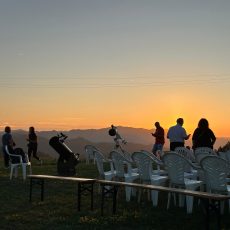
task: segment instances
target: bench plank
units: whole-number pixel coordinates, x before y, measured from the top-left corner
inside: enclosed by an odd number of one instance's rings
[[[201,198],[205,198],[220,201],[230,199],[230,195],[226,195],[210,193],[206,192],[198,191],[194,191],[183,189],[167,187],[155,185],[142,184],[136,183],[131,183],[115,181],[97,180],[96,182],[103,185],[103,184],[105,185],[124,186],[130,186],[130,187],[146,189],[167,192],[180,193],[178,194],[188,195]]]

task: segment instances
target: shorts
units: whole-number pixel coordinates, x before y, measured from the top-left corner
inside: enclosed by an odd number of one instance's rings
[[[153,147],[152,152],[155,153],[159,150],[160,151],[164,150],[163,149],[163,144],[154,144]]]

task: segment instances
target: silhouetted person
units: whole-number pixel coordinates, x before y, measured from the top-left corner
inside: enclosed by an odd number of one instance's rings
[[[176,125],[169,128],[167,135],[167,137],[170,141],[170,150],[173,151],[174,151],[176,147],[184,147],[184,141],[189,139],[190,135],[191,134],[187,135],[186,130],[182,127],[184,122],[183,118],[179,118],[177,119],[177,123]]]
[[[155,145],[154,143],[153,148],[152,150],[153,154],[157,155],[156,153],[160,151],[160,153],[163,149],[163,146],[165,142],[164,135],[164,129],[161,127],[159,122],[155,122],[155,126],[156,128],[155,133],[152,133],[152,136],[155,137]]]
[[[10,158],[5,149],[6,145],[8,148],[8,150],[10,154],[20,155],[22,157],[22,161],[25,162],[27,162],[26,154],[24,152],[22,148],[14,148],[16,144],[15,143],[13,140],[11,133],[11,128],[8,126],[5,127],[5,132],[2,137],[2,147],[4,155],[4,160],[5,168],[8,168],[9,166],[9,162]],[[19,161],[19,159],[20,158],[11,156],[11,161],[14,163],[18,163]]]
[[[11,128],[8,126],[6,126],[4,132],[5,130],[5,132],[2,137],[2,148],[4,160],[4,164],[5,168],[8,168],[9,166],[9,156],[6,152],[5,150],[5,146],[8,146],[8,149],[9,153],[14,154],[14,152],[13,148],[15,145],[14,141],[13,140],[11,133]]]
[[[213,132],[209,127],[209,124],[207,119],[203,118],[199,120],[198,126],[195,130],[192,137],[193,144],[193,148],[194,150],[199,147],[208,147],[212,149],[213,149],[213,146],[216,140],[216,138]]]
[[[29,130],[28,138],[27,141],[29,142],[28,145],[28,153],[29,161],[31,161],[31,156],[32,154],[34,158],[41,162],[41,161],[37,155],[37,150],[38,144],[37,139],[37,135],[36,135],[34,127],[30,127]]]

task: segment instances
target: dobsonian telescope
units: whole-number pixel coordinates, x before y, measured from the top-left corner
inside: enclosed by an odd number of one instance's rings
[[[72,176],[76,175],[76,170],[75,168],[76,166],[79,162],[79,154],[77,153],[73,153],[72,150],[63,142],[66,140],[67,136],[62,133],[60,133],[50,139],[49,143],[58,154],[60,155],[57,162],[57,169],[58,175],[63,176]]]

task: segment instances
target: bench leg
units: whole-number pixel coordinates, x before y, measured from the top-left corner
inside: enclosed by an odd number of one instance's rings
[[[101,199],[101,216],[103,216],[104,212],[104,202],[105,198],[108,194],[112,194],[113,204],[113,214],[117,213],[116,212],[117,195],[118,191],[118,186],[114,185],[115,186],[110,186],[106,185],[102,184],[104,185],[101,185],[101,190],[102,194]]]
[[[210,228],[210,212],[212,212],[216,215],[217,221],[217,229],[220,230],[221,230],[221,212],[220,201],[216,201],[208,199],[201,199],[202,203],[204,207],[205,221],[205,226],[207,230],[211,229]]]
[[[81,183],[78,183],[78,211],[80,211],[81,203]]]
[[[36,178],[30,178],[30,189],[29,200],[31,203],[32,199],[32,195],[33,185],[34,185],[36,184],[41,186],[41,201],[44,201],[44,179]]]
[[[79,182],[78,185],[78,211],[80,211],[81,207],[81,196],[84,195],[84,192],[88,193],[89,192],[91,196],[91,209],[93,212],[93,206],[94,198],[93,200],[94,190],[94,185],[93,183],[87,184],[83,184]],[[87,195],[86,193],[85,195]]]
[[[94,195],[94,184],[91,184],[91,211],[93,211]]]

